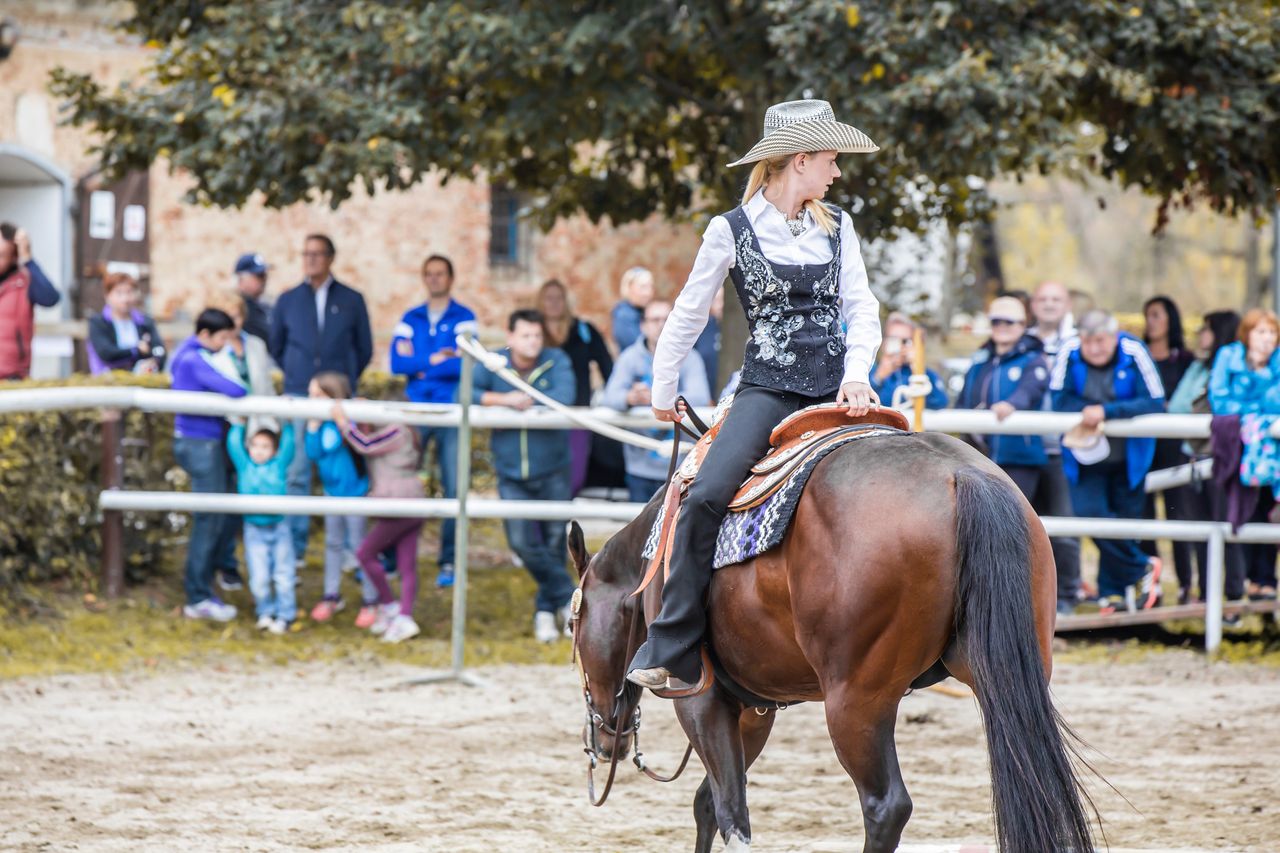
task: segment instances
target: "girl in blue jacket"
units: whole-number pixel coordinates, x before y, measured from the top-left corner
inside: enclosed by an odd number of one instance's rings
[[[368,491],[369,482],[363,459],[348,448],[340,430],[332,421],[309,420],[305,440],[305,450],[308,458],[316,464],[325,495],[335,497],[364,497]],[[341,575],[348,554],[352,554],[364,538],[366,521],[362,515],[330,515],[325,517],[324,596],[311,611],[311,618],[318,622],[328,621],[345,606],[340,594]],[[308,395],[314,399],[341,400],[351,396],[350,382],[345,374],[333,371],[323,371],[311,379]],[[363,604],[356,620],[357,627],[368,628],[376,617],[377,594],[368,578],[361,573]]]

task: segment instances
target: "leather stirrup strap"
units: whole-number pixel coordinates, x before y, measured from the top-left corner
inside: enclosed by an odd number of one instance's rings
[[[651,692],[660,698],[669,699],[680,699],[699,695],[707,691],[715,682],[714,671],[706,645],[701,646],[701,675],[697,683],[675,688],[651,688]]]

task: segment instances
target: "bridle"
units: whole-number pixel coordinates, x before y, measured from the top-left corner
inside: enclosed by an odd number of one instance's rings
[[[590,682],[579,653],[580,615],[583,592],[589,570],[589,565],[582,577],[582,584],[575,590],[571,605],[571,612],[573,661],[579,673],[586,710],[586,723],[589,741],[584,750],[588,757],[587,782],[589,800],[594,807],[602,806],[608,798],[615,778],[620,752],[619,741],[629,736],[632,740],[632,763],[651,780],[661,783],[671,782],[680,777],[689,762],[693,749],[692,743],[688,744],[677,770],[669,776],[659,775],[647,765],[640,748],[638,734],[641,722],[640,696],[642,690],[626,681],[625,674],[620,678],[618,691],[614,696],[613,715],[608,719],[597,709],[591,693]],[[602,793],[596,797],[595,772],[598,765],[599,744],[597,737],[598,731],[613,738],[615,742],[609,758],[607,778]],[[631,660],[635,650],[636,620],[642,605],[638,601],[632,609],[627,632],[627,641],[624,665]]]
[[[596,708],[590,689],[590,682],[579,653],[580,632],[580,616],[583,594],[590,570],[589,562],[571,599],[572,659],[579,673],[586,709],[586,723],[590,741],[584,749],[588,757],[587,780],[589,802],[596,807],[602,806],[610,794],[616,773],[619,755],[618,742],[627,737],[632,738],[632,763],[651,780],[661,783],[672,782],[679,778],[689,762],[693,749],[690,741],[676,771],[669,776],[659,775],[647,765],[640,749],[638,735],[641,723],[640,698],[643,690],[625,680],[625,668],[637,650],[634,646],[638,615],[644,607],[638,600],[632,608],[626,635],[624,668],[614,700],[612,717],[607,719]],[[598,765],[598,731],[614,739],[615,743],[610,755],[608,772],[603,791],[597,799],[595,792],[595,771]],[[667,481],[671,483],[677,466],[681,431],[696,441],[700,436],[677,420]],[[704,433],[707,428],[690,406],[686,411],[695,427]]]

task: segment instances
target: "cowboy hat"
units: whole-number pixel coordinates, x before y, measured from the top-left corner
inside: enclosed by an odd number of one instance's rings
[[[1108,439],[1103,433],[1101,423],[1090,429],[1082,424],[1078,424],[1065,434],[1062,440],[1062,446],[1070,450],[1072,455],[1080,465],[1091,465],[1104,461],[1110,454],[1110,447]]]
[[[863,132],[852,126],[836,121],[831,105],[825,100],[798,100],[776,104],[768,108],[765,115],[762,139],[754,145],[746,155],[727,166],[732,167],[786,155],[831,150],[843,153],[869,153],[879,150],[878,146]]]

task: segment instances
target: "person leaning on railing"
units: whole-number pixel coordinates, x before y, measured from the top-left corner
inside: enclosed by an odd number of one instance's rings
[[[987,311],[992,336],[975,354],[954,408],[990,410],[1001,422],[1016,411],[1039,411],[1049,386],[1049,364],[1044,355],[1044,344],[1027,331],[1027,318],[1024,303],[1015,297],[1003,296],[992,301]],[[1051,477],[1061,475],[1060,457],[1054,460],[1058,470],[1053,471],[1041,437],[1034,435],[994,435],[974,436],[983,451],[1010,476],[1038,514],[1053,515]],[[1059,586],[1058,613],[1071,613],[1077,605],[1079,576]]]
[[[173,390],[221,393],[231,397],[243,397],[248,393],[244,385],[220,372],[213,363],[215,355],[224,348],[235,333],[235,323],[227,313],[217,309],[204,309],[196,320],[195,333],[177,348],[170,365]],[[227,493],[229,484],[224,443],[226,420],[222,416],[179,414],[174,418],[175,430],[174,452],[179,465],[190,475],[192,493]],[[220,533],[224,528],[224,515],[197,511],[193,516],[185,567],[185,588],[187,603],[183,611],[187,618],[228,622],[235,617],[237,608],[220,600],[211,592]]]
[[[495,429],[490,437],[499,494],[503,500],[569,501],[571,494],[568,430]],[[567,573],[567,538],[565,521],[504,519],[504,530],[509,544],[537,583],[533,633],[539,642],[554,642],[562,629],[568,634],[570,600],[575,586]],[[543,318],[537,311],[526,309],[513,312],[508,319],[507,348],[499,352],[524,382],[565,406],[573,403],[576,385],[570,360],[561,350],[544,347]],[[525,412],[534,406],[534,398],[482,364],[476,366],[471,403],[487,406],[501,406]]]
[[[1169,396],[1166,410],[1171,414],[1209,414],[1211,410],[1208,394],[1210,371],[1219,351],[1235,339],[1241,318],[1235,311],[1215,311],[1205,315],[1195,338],[1196,360],[1189,364]],[[1218,492],[1211,483],[1197,480],[1189,484],[1164,491],[1166,514],[1172,520],[1207,521],[1214,519],[1213,496]],[[1185,604],[1203,600],[1207,595],[1207,548],[1205,542],[1187,543],[1196,557],[1198,572],[1198,584],[1194,583],[1189,562],[1183,563],[1176,558],[1179,543],[1175,543],[1175,565],[1179,586],[1179,604]],[[1193,441],[1179,439],[1181,454],[1189,461],[1196,461],[1210,456],[1208,439]],[[1236,598],[1241,594],[1240,580],[1236,580]]]
[[[1091,310],[1080,319],[1077,338],[1063,345],[1056,358],[1050,384],[1055,411],[1082,413],[1082,423],[1063,439],[1064,468],[1071,486],[1072,502],[1077,517],[1141,519],[1145,502],[1144,481],[1155,453],[1154,438],[1109,439],[1101,433],[1104,421],[1163,412],[1165,395],[1157,369],[1143,342],[1119,330],[1117,320],[1105,310]],[[1098,577],[1099,611],[1114,612],[1117,608],[1144,609],[1156,606],[1160,597],[1161,561],[1144,553],[1135,539],[1094,539],[1100,553]]]
[[[1280,446],[1268,433],[1280,413],[1280,323],[1274,313],[1259,308],[1246,312],[1238,332],[1238,340],[1222,348],[1215,359],[1209,382],[1209,397],[1214,416],[1214,480],[1224,491],[1218,514],[1233,525],[1268,520],[1279,523],[1273,490],[1280,484]],[[1276,598],[1276,546],[1252,544],[1228,550],[1228,597],[1233,597],[1242,568],[1236,564],[1236,553],[1242,558],[1245,591],[1250,598]]]

